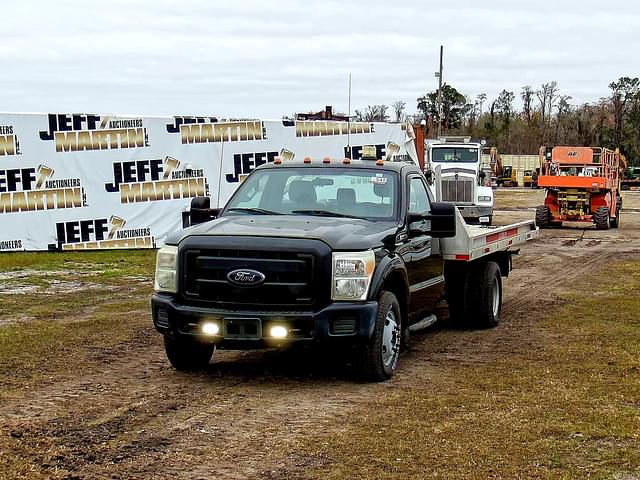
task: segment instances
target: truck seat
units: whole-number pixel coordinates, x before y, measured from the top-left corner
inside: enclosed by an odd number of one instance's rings
[[[352,213],[356,206],[356,194],[354,188],[340,188],[337,190],[336,197],[337,207],[338,211],[345,213]]]
[[[291,181],[288,194],[291,201],[300,209],[307,209],[316,207],[317,198],[315,188],[312,182],[299,180]]]

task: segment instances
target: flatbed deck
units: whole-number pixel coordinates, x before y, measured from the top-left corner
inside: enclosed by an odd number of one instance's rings
[[[489,226],[467,225],[458,211],[456,227],[456,237],[441,239],[442,256],[445,260],[472,261],[499,251],[504,251],[538,236],[539,231],[533,220],[523,221],[503,226]]]

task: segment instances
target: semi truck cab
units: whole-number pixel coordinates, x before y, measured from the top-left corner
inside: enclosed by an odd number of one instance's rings
[[[493,190],[490,185],[491,179],[482,168],[481,159],[483,143],[472,142],[470,137],[443,137],[438,140],[427,140],[425,164],[425,173],[433,193],[440,201],[454,203],[464,218],[468,223],[478,223],[490,225],[492,221],[494,201]]]

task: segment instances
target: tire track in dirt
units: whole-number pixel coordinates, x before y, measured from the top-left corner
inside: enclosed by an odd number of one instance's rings
[[[217,476],[236,478],[275,476],[284,471],[290,473],[330,461],[322,458],[298,458],[287,453],[309,430],[318,431],[329,425],[334,429],[345,423],[374,397],[385,395],[390,388],[415,386],[452,359],[476,355],[480,360],[500,341],[506,339],[513,345],[521,341],[522,330],[532,332],[536,328],[530,311],[538,304],[540,314],[554,305],[540,305],[540,296],[548,293],[550,285],[574,282],[622,255],[605,242],[589,248],[587,258],[581,245],[563,249],[559,244],[561,238],[545,236],[524,248],[522,261],[506,285],[502,325],[494,331],[473,331],[442,328],[429,331],[417,337],[404,357],[398,375],[387,384],[358,384],[348,377],[336,377],[337,365],[321,367],[313,363],[323,360],[312,356],[264,352],[224,352],[206,373],[189,375],[173,372],[166,362],[160,342],[142,338],[112,362],[80,367],[75,377],[34,390],[0,406],[3,432],[11,438],[11,453],[19,455],[49,478],[57,478],[52,469],[58,467],[61,479],[69,473],[85,479],[115,474],[123,477],[192,478]],[[632,241],[625,251],[634,252]],[[539,253],[548,246],[552,252]]]
[[[271,378],[268,372],[276,354],[225,354],[222,364],[212,366],[209,372],[189,375],[173,372],[164,358],[160,345],[153,348],[136,348],[110,364],[79,372],[79,377],[32,392],[24,397],[4,404],[0,410],[7,421],[1,429],[15,439],[13,449],[38,467],[54,465],[63,472],[77,474],[90,478],[99,477],[121,465],[124,471],[146,477],[150,471],[171,472],[171,462],[166,458],[168,450],[179,450],[206,457],[212,436],[218,452],[215,462],[200,461],[192,467],[207,468],[208,475],[215,471],[229,476],[234,470],[252,474],[270,462],[255,456],[257,451],[268,451],[269,438],[286,445],[289,437],[295,438],[311,426],[318,427],[324,417],[331,418],[354,407],[353,397],[370,387],[326,378]],[[219,463],[226,450],[241,451],[247,468],[238,470],[238,453],[230,456],[227,464]],[[260,410],[263,402],[269,406],[263,413],[252,418],[247,412]],[[184,476],[185,466],[181,463],[172,467]],[[44,444],[48,455],[39,453]],[[145,458],[141,465],[135,462],[138,458]],[[260,445],[244,449],[248,443]],[[275,464],[268,468],[280,468]],[[237,429],[241,424],[244,432]]]

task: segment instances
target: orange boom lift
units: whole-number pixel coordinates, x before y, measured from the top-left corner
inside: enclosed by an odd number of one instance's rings
[[[580,147],[559,146],[555,147],[541,147],[540,152],[541,173],[538,179],[538,185],[546,190],[545,203],[536,208],[536,223],[541,229],[553,226],[561,226],[563,221],[593,222],[598,230],[618,227],[622,202],[620,191],[621,155],[618,149],[614,151],[599,147]]]

